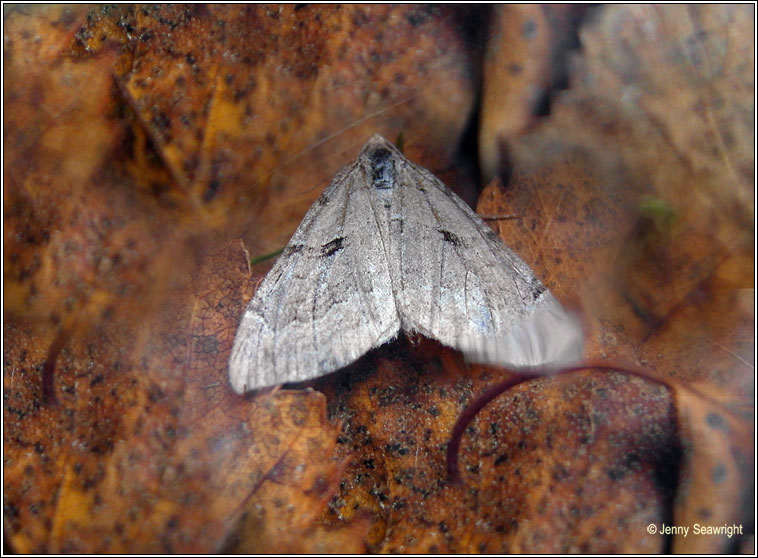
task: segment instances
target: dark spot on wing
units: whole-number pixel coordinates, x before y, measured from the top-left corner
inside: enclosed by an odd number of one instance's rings
[[[381,189],[393,189],[395,180],[394,173],[393,155],[389,150],[380,147],[369,154],[371,180],[374,188]]]
[[[457,247],[462,244],[461,239],[456,235],[449,231],[440,229],[439,232],[443,235],[443,240]]]
[[[322,206],[326,205],[329,201],[329,196],[327,196],[325,192],[321,194],[317,200],[317,205]]]
[[[295,254],[302,252],[305,246],[302,244],[293,244],[295,245],[290,245],[285,248],[283,252],[283,257],[288,257]]]
[[[545,286],[540,283],[538,283],[534,285],[534,289],[532,294],[534,298],[535,301],[539,298],[542,293],[546,290]]]
[[[499,241],[500,239],[499,235],[490,229],[488,228],[484,233],[485,238],[490,241]]]
[[[321,257],[329,257],[333,255],[344,248],[343,242],[345,238],[339,237],[321,246]]]

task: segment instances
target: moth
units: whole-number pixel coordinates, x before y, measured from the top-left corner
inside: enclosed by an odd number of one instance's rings
[[[403,332],[421,334],[462,352],[469,360],[521,367],[574,362],[582,355],[582,333],[575,317],[566,311],[521,259],[468,206],[429,171],[407,160],[400,151],[382,137],[374,134],[354,162],[340,171],[307,213],[282,254],[258,288],[241,319],[231,353],[229,371],[231,385],[238,394],[276,384],[298,382],[322,376],[349,365],[371,349],[383,345]]]

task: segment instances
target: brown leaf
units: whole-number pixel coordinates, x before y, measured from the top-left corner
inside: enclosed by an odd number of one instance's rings
[[[245,514],[227,551],[238,553],[355,553],[365,551],[365,541],[369,524],[365,517],[344,525],[330,527],[320,520],[329,501],[337,491],[347,461],[333,459],[337,434],[326,420],[325,398],[316,391],[292,392],[315,402],[308,414],[300,410],[299,416],[292,409],[289,413],[299,419],[300,430],[283,455],[256,489],[254,496],[245,505]]]
[[[4,203],[5,256],[4,289],[7,311],[55,317],[56,321],[70,322],[93,295],[87,283],[97,274],[99,265],[109,265],[109,248],[100,237],[116,218],[112,213],[106,217],[86,213],[89,208],[104,201],[88,188],[117,136],[117,123],[103,117],[109,102],[111,78],[108,70],[115,58],[111,51],[98,56],[80,60],[63,54],[73,37],[81,13],[62,8],[11,11],[6,21],[5,84],[5,176]]]
[[[588,552],[593,553],[641,553],[662,551],[661,540],[644,531],[648,524],[667,521],[667,504],[676,470],[676,446],[673,419],[666,391],[637,379],[617,375],[593,373],[553,381],[549,379],[533,382],[504,396],[484,411],[471,426],[473,446],[467,449],[471,457],[464,459],[464,483],[480,490],[478,517],[487,522],[490,530],[501,533],[501,544],[511,552],[548,553]]]
[[[679,533],[673,540],[672,550],[677,553],[718,553],[735,548],[740,536],[748,535],[746,521],[753,509],[753,502],[746,485],[754,473],[753,441],[749,424],[753,417],[752,409],[746,408],[739,414],[724,408],[723,403],[713,396],[713,387],[705,386],[709,391],[710,398],[684,389],[677,391],[680,430],[685,444],[684,449],[685,455],[673,519],[675,524],[689,527],[688,537]],[[717,529],[714,533],[707,533],[706,528]]]
[[[337,517],[350,517],[358,508],[373,512],[375,520],[369,543],[369,551],[466,553],[471,552],[654,552],[662,550],[660,538],[644,535],[647,524],[667,520],[678,455],[674,417],[666,388],[621,374],[590,374],[533,382],[503,396],[481,413],[468,430],[462,444],[463,484],[450,483],[444,462],[451,428],[473,393],[499,382],[503,374],[493,369],[462,367],[448,350],[422,345],[415,350],[398,343],[387,349],[373,353],[343,372],[316,382],[326,394],[332,414],[343,422],[343,449],[353,456],[332,509]],[[641,529],[641,537],[627,538],[624,533]],[[420,363],[408,357],[417,354]]]
[[[130,338],[125,331],[104,327],[86,336],[73,338],[62,353],[55,382],[63,391],[58,406],[45,406],[35,402],[34,363],[40,361],[23,351],[6,353],[12,373],[5,377],[5,391],[11,401],[30,401],[28,408],[9,407],[6,411],[5,469],[12,486],[6,484],[6,505],[14,511],[10,525],[13,547],[22,552],[214,552],[224,546],[245,511],[271,507],[283,497],[280,485],[290,487],[292,503],[295,515],[303,531],[314,530],[313,522],[334,490],[341,464],[332,460],[336,432],[326,421],[323,395],[306,391],[263,394],[254,401],[236,396],[226,387],[226,363],[248,274],[246,255],[238,241],[207,252],[195,277],[172,295],[189,301],[182,309],[171,299],[127,346],[120,345]],[[23,329],[16,324],[5,333],[11,347],[23,347]],[[266,549],[282,527],[264,517]],[[129,356],[141,355],[136,366],[107,360],[122,351]],[[325,548],[339,533],[316,532]]]
[[[495,6],[491,19],[484,62],[479,135],[479,162],[483,179],[488,182],[498,174],[508,175],[510,162],[509,146],[514,140],[534,126],[549,108],[550,99],[557,91],[566,87],[566,60],[577,46],[576,31],[578,24],[593,7],[586,5],[503,5]]]

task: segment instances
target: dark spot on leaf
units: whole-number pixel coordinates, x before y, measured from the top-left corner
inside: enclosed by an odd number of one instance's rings
[[[507,461],[508,459],[508,454],[506,453],[502,453],[495,459],[494,464],[496,466],[501,464]]]
[[[329,487],[329,481],[320,474],[315,480],[312,487],[312,492],[320,496],[321,495],[325,494]]]
[[[198,336],[196,340],[196,347],[199,353],[206,354],[215,355],[218,351],[218,340],[215,335],[210,335],[206,336]]]
[[[706,422],[710,427],[720,429],[724,427],[725,423],[723,417],[719,414],[715,412],[710,412],[706,417]]]
[[[430,18],[429,14],[421,10],[414,10],[406,15],[406,19],[412,27],[416,27],[422,24]]]
[[[386,502],[388,498],[387,495],[376,487],[372,487],[372,489],[368,492],[382,502]]]
[[[159,386],[155,384],[151,384],[148,390],[148,399],[152,402],[156,402],[164,398],[165,394]]]
[[[712,478],[715,483],[719,484],[725,480],[727,475],[726,467],[722,464],[718,464],[712,471]]]
[[[395,452],[400,455],[404,455],[408,454],[408,448],[403,447],[399,444],[389,444],[384,447],[386,452],[390,453]]]
[[[170,128],[170,120],[168,116],[162,112],[158,112],[153,116],[152,121],[153,125],[159,130],[162,131],[166,130]]]
[[[17,518],[20,515],[19,510],[16,506],[10,503],[6,503],[4,506],[4,512],[6,517],[10,520]]]
[[[206,190],[203,195],[203,201],[207,203],[215,196],[220,186],[220,182],[216,179],[210,180],[210,182]]]
[[[560,482],[566,480],[570,476],[568,471],[564,465],[558,464],[553,468],[552,473],[552,477],[555,481]]]
[[[522,31],[524,38],[528,39],[532,38],[535,34],[537,29],[537,25],[534,21],[530,19],[523,23]]]
[[[628,474],[628,470],[622,467],[614,466],[607,469],[606,473],[611,480],[615,481],[619,480],[623,478]]]

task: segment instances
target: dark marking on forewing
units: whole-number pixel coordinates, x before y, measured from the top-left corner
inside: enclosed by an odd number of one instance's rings
[[[295,245],[290,245],[285,248],[282,255],[284,257],[288,257],[295,254],[302,252],[305,247],[303,244],[293,244]]]
[[[533,290],[532,296],[533,295],[535,301],[539,298],[542,293],[546,291],[546,287],[540,283],[537,283],[533,285],[534,290]]]
[[[460,237],[449,231],[442,229],[438,229],[442,236],[444,241],[449,243],[456,247],[461,246],[462,242]]]
[[[484,232],[484,236],[487,240],[494,241],[502,242],[498,234],[496,233],[491,229],[487,228],[488,229]]]
[[[344,248],[344,237],[338,237],[327,243],[321,246],[321,256],[325,258],[333,255]]]
[[[330,198],[325,191],[318,198],[316,203],[321,207],[325,206],[330,200]]]
[[[393,154],[385,148],[378,148],[369,154],[371,180],[373,187],[379,189],[393,189],[395,180],[395,172],[393,158]]]

